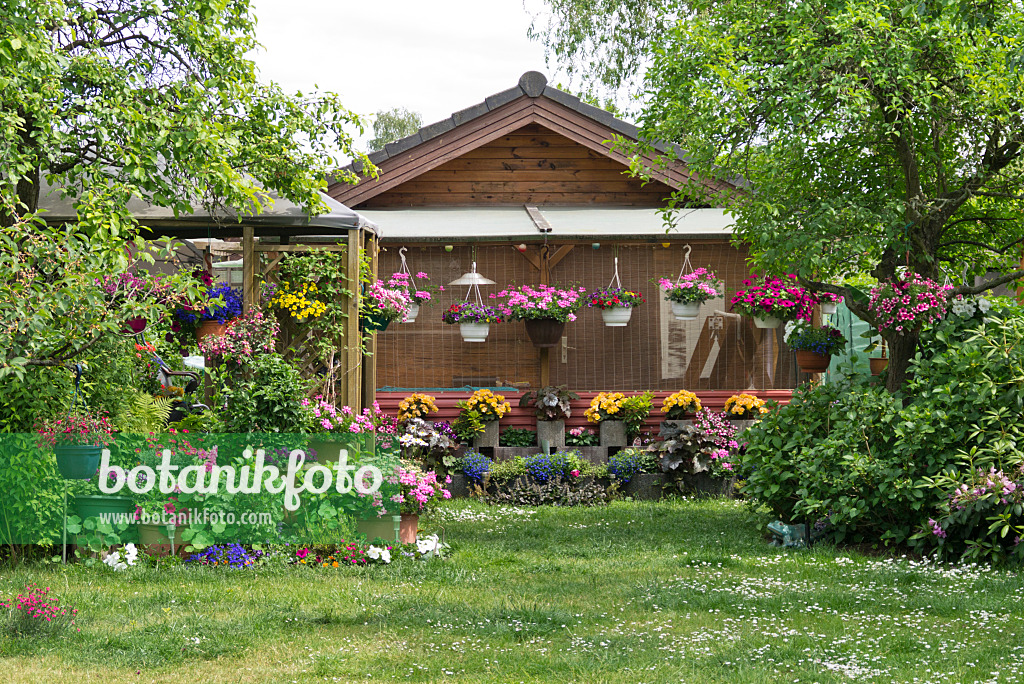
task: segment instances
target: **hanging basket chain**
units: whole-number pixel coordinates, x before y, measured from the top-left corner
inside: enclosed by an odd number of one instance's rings
[[[683,264],[676,281],[676,284],[682,284],[684,275],[694,272],[690,258],[692,247],[687,243],[684,247],[684,259]]]
[[[398,273],[402,273],[408,276],[410,285],[410,291],[415,292],[419,289],[416,280],[413,276],[408,266],[405,254],[408,248],[404,246],[399,249],[399,254],[401,262]]]
[[[622,289],[622,286],[619,273],[618,266],[618,259],[617,255],[614,259],[614,274],[609,284],[608,288],[611,289],[614,284],[618,289]]]

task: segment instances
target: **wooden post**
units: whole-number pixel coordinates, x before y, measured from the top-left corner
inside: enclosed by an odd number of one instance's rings
[[[357,228],[348,230],[347,239],[347,257],[346,270],[350,288],[353,294],[347,298],[346,309],[348,316],[345,326],[345,354],[344,376],[342,380],[341,396],[342,404],[349,406],[358,413],[362,411],[360,378],[361,372],[361,342],[359,326],[359,302],[361,290],[360,267],[360,245],[361,231]]]
[[[245,225],[243,229],[243,241],[242,245],[243,267],[242,308],[242,313],[246,315],[255,302],[255,280],[254,276],[257,256],[255,251],[254,228],[250,225]]]
[[[378,333],[372,335],[366,347],[366,353],[362,358],[362,404],[363,408],[372,406],[375,399],[376,384],[377,338]],[[370,256],[371,274],[375,280],[378,276],[378,244],[372,232],[367,232],[365,239],[365,249]]]

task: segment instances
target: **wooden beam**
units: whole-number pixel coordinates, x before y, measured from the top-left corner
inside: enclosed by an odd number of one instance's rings
[[[255,285],[256,253],[254,249],[255,243],[253,226],[246,224],[243,228],[242,257],[243,263],[242,313],[246,315],[255,304]]]
[[[550,386],[550,347],[542,347],[539,349],[540,353],[540,383],[541,387],[545,387]]]
[[[362,356],[361,351],[361,338],[359,328],[359,303],[361,286],[360,273],[360,229],[350,229],[348,233],[348,247],[346,263],[346,271],[352,295],[346,298],[345,304],[348,317],[345,324],[344,355],[345,360],[340,397],[342,404],[350,406],[354,411],[361,412],[361,386],[360,381]]]
[[[371,407],[375,399],[376,385],[377,341],[377,332],[371,336],[366,346],[366,353],[362,357],[361,402],[363,407]],[[370,256],[371,274],[375,280],[378,276],[378,257],[379,249],[377,241],[371,233],[366,233],[365,238],[365,249]]]

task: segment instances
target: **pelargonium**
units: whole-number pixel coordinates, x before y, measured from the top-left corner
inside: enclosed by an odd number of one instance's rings
[[[401,514],[422,514],[434,507],[442,500],[451,498],[451,493],[442,485],[450,482],[450,477],[443,483],[438,480],[435,471],[429,471],[424,473],[416,469],[397,466],[393,475],[387,477],[388,483],[399,486],[399,492],[392,497],[392,502],[400,504]]]
[[[880,284],[871,290],[868,308],[876,316],[876,327],[880,330],[892,329],[901,334],[919,329],[923,325],[938,321],[945,315],[948,305],[948,294],[954,288],[950,285],[943,285],[915,273],[906,278],[898,278],[892,281]]]
[[[503,317],[514,320],[553,319],[563,322],[576,320],[575,312],[584,304],[583,296],[586,292],[585,287],[562,289],[545,285],[531,286],[525,285],[520,287],[508,288],[498,293],[489,295],[492,299],[506,299],[496,307]]]
[[[377,281],[366,286],[363,295],[362,301],[365,305],[367,312],[373,315],[379,315],[389,320],[405,319],[408,314],[411,302],[410,296],[406,290],[399,288],[389,288],[381,280]]]
[[[233,321],[222,335],[211,335],[204,338],[199,345],[200,351],[217,365],[224,363],[234,363],[240,366],[257,354],[275,351],[276,338],[279,333],[279,325],[275,317],[264,315],[260,310],[253,310],[248,314]]]
[[[699,268],[682,276],[675,281],[665,278],[659,278],[659,284],[665,295],[665,300],[683,304],[701,303],[721,295],[716,287],[718,280],[717,275],[708,269]]]
[[[743,280],[743,284],[746,289],[737,291],[731,300],[732,309],[743,315],[766,318],[767,317],[785,320],[794,320],[798,319],[810,321],[817,300],[801,287],[796,284],[796,275],[790,274],[783,278],[767,275],[759,279],[755,273],[751,278]]]
[[[417,272],[414,278],[410,273],[396,272],[389,277],[387,283],[388,287],[405,291],[411,302],[421,304],[432,300],[434,291],[444,292],[444,286],[435,287],[425,283],[429,280],[429,275],[424,272]]]

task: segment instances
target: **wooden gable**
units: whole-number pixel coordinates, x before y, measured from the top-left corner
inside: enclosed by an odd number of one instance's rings
[[[692,177],[684,161],[675,161],[666,167],[649,158],[643,159],[652,179],[646,184],[625,174],[631,161],[607,142],[620,137],[636,139],[637,128],[548,85],[542,75],[529,71],[520,81],[519,86],[487,98],[485,102],[457,113],[369,156],[380,172],[377,178],[363,177],[358,184],[331,183],[327,194],[351,208],[510,205],[536,204],[659,207],[674,190],[695,182],[714,192],[732,187],[722,182]],[[661,147],[661,153],[678,154],[678,150]]]
[[[623,206],[661,206],[674,189],[659,181],[647,183],[628,175],[628,167],[604,153],[598,152],[536,123],[531,123],[478,147],[360,203],[362,208],[497,205],[548,204],[569,205],[601,204]]]

